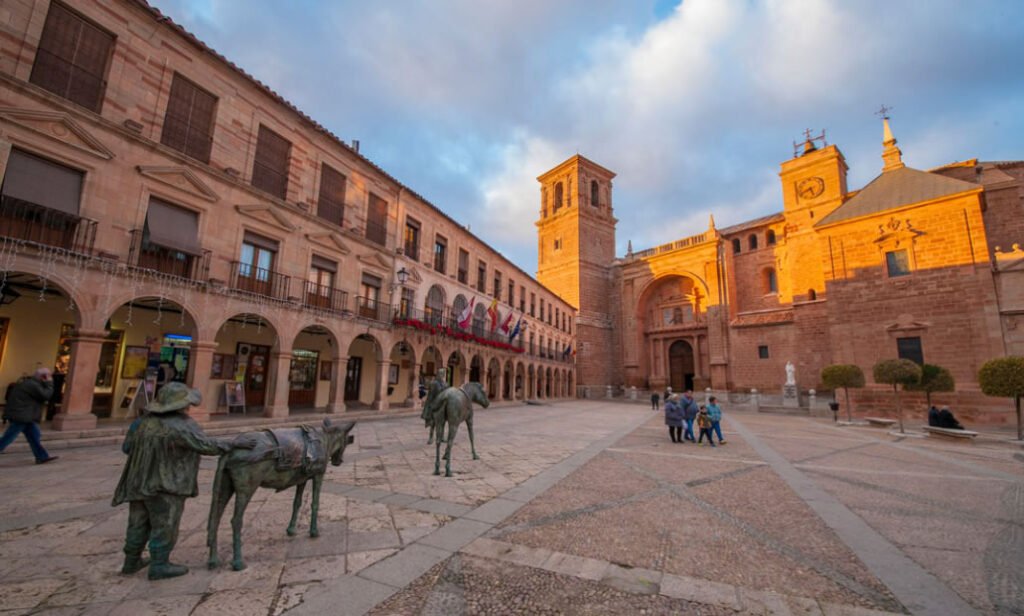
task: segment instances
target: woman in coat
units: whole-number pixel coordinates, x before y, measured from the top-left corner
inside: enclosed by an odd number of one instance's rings
[[[684,422],[684,411],[679,399],[679,395],[671,395],[666,401],[664,405],[665,419],[665,423],[669,428],[670,437],[673,443],[683,443],[682,432]]]

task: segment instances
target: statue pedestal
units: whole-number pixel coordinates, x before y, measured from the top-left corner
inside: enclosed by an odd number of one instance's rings
[[[789,408],[799,408],[799,403],[798,391],[796,385],[783,385],[783,406]]]

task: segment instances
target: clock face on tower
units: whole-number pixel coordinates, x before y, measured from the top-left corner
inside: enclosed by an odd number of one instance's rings
[[[811,177],[800,180],[797,184],[797,195],[802,200],[808,200],[813,199],[821,195],[824,189],[824,180],[819,177]]]

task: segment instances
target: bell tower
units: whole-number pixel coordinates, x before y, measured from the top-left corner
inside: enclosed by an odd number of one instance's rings
[[[617,221],[613,216],[612,187],[613,172],[577,154],[537,178],[541,185],[541,206],[538,227],[538,281],[578,310],[576,330],[579,385],[602,386],[612,384],[612,310],[611,267],[615,257],[615,229]]]

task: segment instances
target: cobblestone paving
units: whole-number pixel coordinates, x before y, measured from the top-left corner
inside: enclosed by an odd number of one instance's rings
[[[660,416],[637,405],[591,401],[539,406],[502,406],[478,413],[476,462],[470,459],[467,434],[461,430],[453,454],[453,479],[432,476],[434,450],[419,419],[411,417],[361,422],[343,466],[329,469],[321,502],[321,538],[284,536],[293,494],[259,490],[249,506],[245,531],[247,571],[206,570],[205,524],[214,459],[205,459],[200,470],[200,496],[188,502],[174,559],[193,568],[186,577],[155,583],[118,573],[128,508],[110,508],[109,501],[124,460],[116,446],[62,450],[59,462],[36,467],[27,453],[9,452],[0,461],[0,614],[92,615],[97,614],[624,614],[865,614],[906,611],[892,574],[860,559],[864,545],[839,533],[774,461],[780,459],[851,512],[924,571],[936,588],[949,589],[980,614],[1022,614],[1024,605],[1024,451],[1005,442],[950,443],[894,437],[878,429],[845,427],[807,418],[726,413],[727,445],[715,448],[670,443]],[[227,515],[220,532],[222,561],[231,550]],[[299,529],[308,529],[308,494]],[[741,424],[753,443],[738,435]]]

